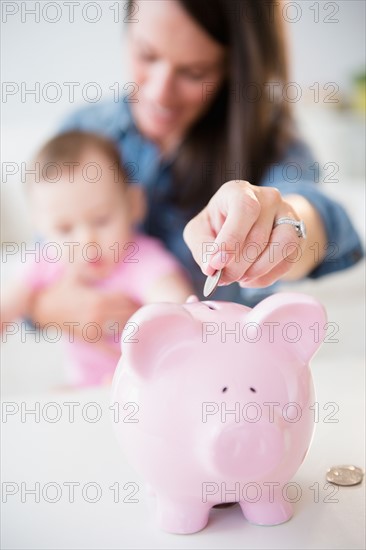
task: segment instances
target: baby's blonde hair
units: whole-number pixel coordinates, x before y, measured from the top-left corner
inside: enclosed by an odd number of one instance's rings
[[[111,163],[110,168],[113,172],[115,180],[124,184],[127,180],[127,176],[125,168],[123,167],[121,157],[117,147],[112,141],[98,134],[79,130],[72,130],[58,135],[46,142],[36,155],[34,159],[34,163],[38,169],[34,171],[40,175],[36,181],[47,181],[54,182],[68,174],[69,176],[71,167],[80,166],[80,161],[90,149],[99,150]],[[49,176],[50,173],[57,174],[52,177]]]

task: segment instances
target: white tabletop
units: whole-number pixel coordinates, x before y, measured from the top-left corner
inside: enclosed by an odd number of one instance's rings
[[[241,548],[282,549],[291,548],[342,549],[365,548],[364,531],[364,485],[337,488],[326,484],[325,473],[330,465],[347,464],[364,465],[363,365],[361,361],[334,361],[325,350],[314,359],[312,365],[319,406],[319,419],[310,452],[293,480],[301,487],[301,498],[295,505],[294,517],[287,523],[273,527],[262,527],[249,524],[243,517],[239,507],[212,510],[208,526],[201,532],[191,535],[172,535],[160,531],[154,522],[153,503],[145,494],[143,485],[133,470],[125,461],[115,440],[108,410],[108,389],[103,388],[73,392],[58,392],[51,394],[6,396],[7,411],[19,409],[17,413],[2,418],[2,547],[8,549],[57,549],[168,548]],[[22,422],[21,410],[39,408],[40,422],[28,414]],[[39,482],[39,502],[35,502],[36,496],[25,491],[36,487]],[[70,422],[70,407],[67,402],[80,403],[74,406],[75,422]],[[72,482],[80,484],[74,486],[74,502],[69,502]],[[132,497],[139,502],[127,502],[135,487],[138,492]],[[102,418],[96,422],[90,422],[98,411]],[[59,421],[51,423],[56,414],[61,414]],[[87,502],[97,498],[97,490],[100,497],[96,502]]]

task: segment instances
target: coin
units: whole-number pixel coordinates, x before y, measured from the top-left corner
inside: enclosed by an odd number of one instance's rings
[[[222,271],[223,270],[218,270],[212,275],[207,277],[204,287],[203,292],[204,297],[207,298],[211,296],[215,291],[219,283],[221,277]]]
[[[334,484],[344,486],[350,486],[359,484],[362,481],[364,473],[362,469],[352,465],[343,465],[339,466],[334,466],[330,468],[327,472],[326,477],[327,481]]]

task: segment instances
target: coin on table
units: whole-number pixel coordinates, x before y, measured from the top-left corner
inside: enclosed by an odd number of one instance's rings
[[[204,287],[203,292],[204,297],[207,298],[211,296],[215,291],[220,281],[222,270],[218,270],[212,275],[207,277]]]
[[[334,484],[342,486],[350,486],[360,484],[363,478],[364,474],[362,469],[352,465],[343,465],[339,466],[334,466],[330,468],[327,472],[326,477],[327,481]]]

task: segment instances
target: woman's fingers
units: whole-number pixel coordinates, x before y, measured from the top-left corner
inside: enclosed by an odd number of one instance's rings
[[[251,278],[245,278],[241,281],[238,282],[241,287],[252,288],[261,288],[266,287],[271,285],[281,278],[282,276],[286,274],[291,267],[291,262],[290,264],[287,258],[286,260],[283,260],[278,264],[269,272],[255,279]]]
[[[302,243],[298,236],[294,227],[290,225],[282,224],[273,229],[269,240],[264,250],[258,258],[247,271],[244,278],[253,280],[264,276],[271,272],[275,273],[273,269],[284,261],[288,269],[284,272],[281,271],[281,276],[292,267],[293,263],[301,258],[302,252]]]
[[[296,212],[281,196],[276,188],[254,186],[244,181],[232,181],[226,183],[217,191],[208,204],[185,228],[184,238],[198,264],[206,275],[211,275],[215,270],[223,269],[221,284],[229,284],[235,281],[241,281],[242,286],[267,286],[285,274],[301,256],[303,243],[299,239],[293,226],[284,224],[273,228],[275,220],[282,216],[297,219]]]
[[[247,182],[226,182],[212,198],[207,207],[188,223],[184,231],[184,238],[192,253],[194,258],[206,275],[211,275],[215,270],[225,268],[225,278],[230,282],[241,276],[248,265],[242,257],[242,249],[250,230],[260,213],[261,207],[252,186]]]
[[[183,234],[183,237],[187,245],[190,249],[195,260],[205,275],[211,275],[214,273],[215,269],[209,265],[209,261],[215,249],[214,241],[215,237],[212,227],[207,208],[207,207],[186,224]]]
[[[221,209],[227,209],[225,221],[215,239],[216,250],[210,261],[210,266],[216,269],[224,269],[222,282],[231,282],[241,277],[250,264],[244,253],[244,249],[248,234],[260,215],[261,210],[261,206],[253,190],[250,187],[238,188],[233,187],[228,189],[228,195],[225,202],[222,197],[219,197],[222,201]]]
[[[275,215],[275,208],[277,208],[277,192],[274,195],[270,193],[267,195],[257,197],[260,204],[260,211],[259,215],[252,226],[240,248],[240,253],[234,262],[229,263],[225,268],[223,272],[222,281],[226,284],[234,281],[238,281],[245,277],[256,263],[269,243],[273,226]]]
[[[248,271],[246,275],[239,283],[242,287],[254,288],[265,287],[271,285],[285,275],[292,267],[294,263],[300,260],[302,253],[302,246],[299,244],[300,238],[298,242],[295,240],[290,243],[290,246],[284,248],[285,252],[282,253],[281,258],[279,255],[274,262],[270,262],[272,267],[267,271],[259,275],[255,278],[254,276],[250,276]]]

